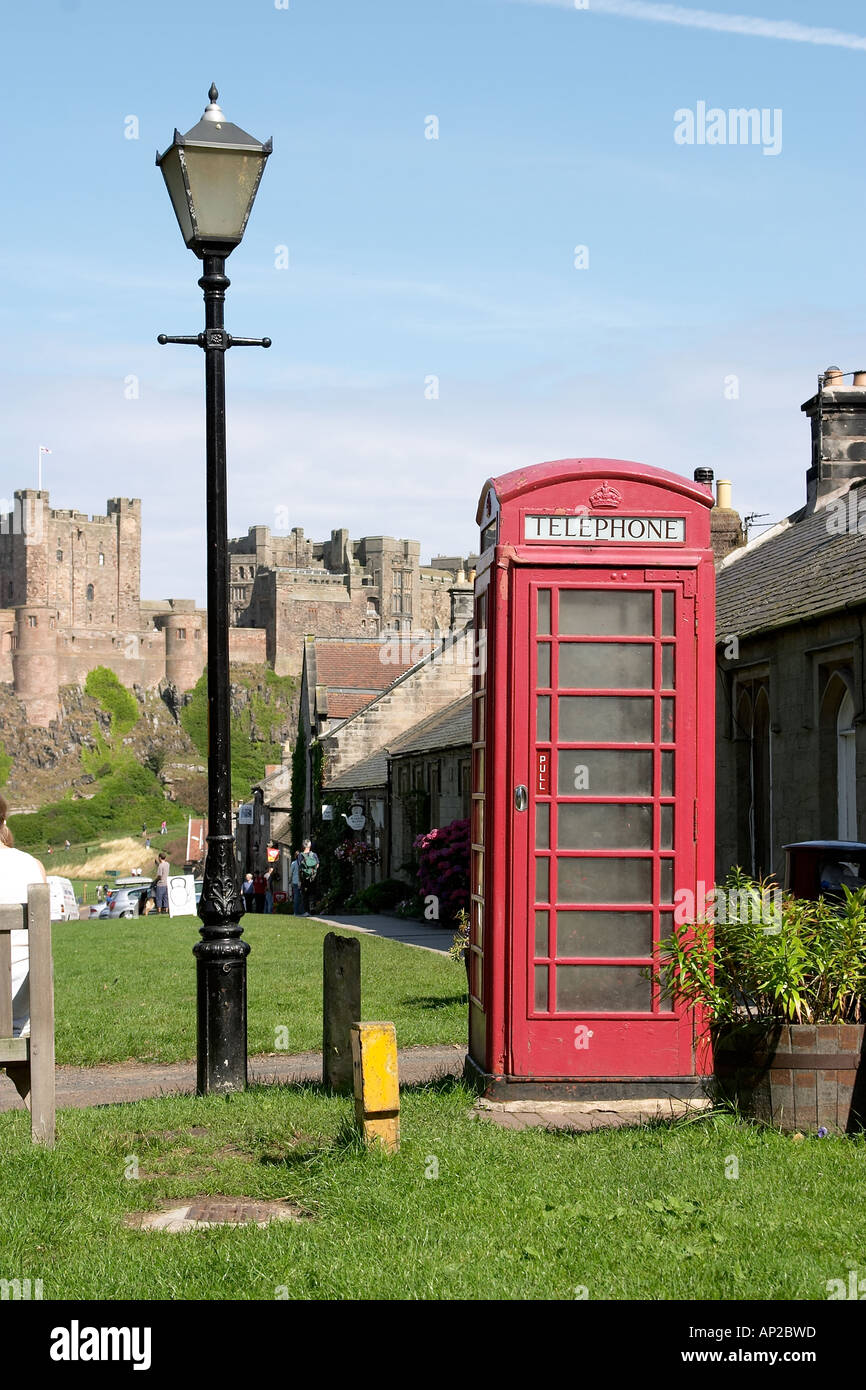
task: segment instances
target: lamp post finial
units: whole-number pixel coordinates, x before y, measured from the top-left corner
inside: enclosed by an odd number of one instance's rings
[[[219,93],[215,83],[212,83],[208,92],[209,100],[209,104],[206,108],[203,114],[203,119],[217,123],[225,123],[225,117],[218,104],[218,99]]]

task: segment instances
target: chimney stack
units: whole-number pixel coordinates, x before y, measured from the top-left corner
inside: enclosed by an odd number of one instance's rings
[[[811,466],[807,472],[807,510],[813,511],[825,497],[850,482],[866,478],[866,370],[844,375],[839,367],[828,367],[820,380],[818,392],[800,407],[811,422],[812,446]],[[852,384],[845,384],[853,377]]]
[[[732,550],[744,544],[744,534],[739,513],[732,507],[731,494],[732,486],[730,480],[717,480],[716,504],[711,511],[711,541],[716,562],[721,560]]]

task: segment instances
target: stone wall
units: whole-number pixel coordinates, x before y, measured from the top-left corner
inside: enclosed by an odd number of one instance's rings
[[[406,867],[411,861],[415,836],[434,828],[447,826],[456,820],[469,818],[471,805],[470,788],[471,744],[461,747],[444,749],[429,753],[415,753],[394,757],[391,762],[392,803],[390,825],[389,865],[391,875],[412,882],[412,876]],[[418,792],[427,797],[428,812],[425,825],[418,822]]]
[[[267,634],[263,629],[255,628],[229,628],[229,655],[232,662],[260,665],[266,665],[266,650]]]
[[[106,666],[115,673],[122,684],[130,689],[137,685],[147,689],[155,688],[166,673],[165,638],[163,632],[135,633],[115,638],[104,634],[78,633],[60,634],[58,645],[58,677],[60,685],[83,685],[89,672],[99,666]]]
[[[772,853],[767,869],[782,878],[785,866],[784,844],[808,839],[837,838],[835,718],[844,683],[851,691],[859,715],[866,701],[862,612],[850,611],[740,639],[738,660],[726,659],[720,644],[717,704],[716,875],[722,878],[731,865],[739,863],[748,872],[750,789],[748,730],[743,727],[740,702],[744,688],[765,682],[769,699],[768,753],[772,772],[772,794],[768,812]],[[855,722],[858,824],[858,840],[866,839],[866,724]]]

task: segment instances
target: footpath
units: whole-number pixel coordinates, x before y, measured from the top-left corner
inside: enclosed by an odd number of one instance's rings
[[[452,942],[454,933],[451,929],[415,920],[406,920],[391,916],[376,914],[350,915],[339,914],[322,916],[314,912],[309,917],[335,929],[345,929],[365,934],[371,934],[408,945],[447,954]]]
[[[128,1102],[164,1096],[195,1093],[196,1063],[153,1064],[126,1063],[86,1067],[56,1067],[57,1109]],[[397,1051],[401,1085],[418,1085],[446,1076],[462,1075],[466,1048],[454,1045],[408,1047]],[[322,1060],[320,1051],[297,1054],[260,1054],[249,1058],[248,1070],[250,1084],[276,1084],[322,1083]],[[13,1086],[4,1073],[0,1073],[0,1112],[25,1108]]]
[[[161,1064],[128,1062],[86,1067],[59,1066],[56,1071],[58,1109],[128,1102],[175,1094],[194,1094],[196,1081],[196,1062]],[[424,923],[375,914],[327,916],[311,914],[311,918],[337,930],[376,935],[421,949],[447,953],[452,939],[451,931]],[[409,1047],[398,1051],[400,1084],[417,1085],[448,1075],[461,1076],[467,1048],[455,1045]],[[322,1063],[320,1051],[297,1054],[261,1054],[248,1058],[249,1084],[322,1083]],[[0,1112],[24,1107],[11,1082],[0,1070]]]

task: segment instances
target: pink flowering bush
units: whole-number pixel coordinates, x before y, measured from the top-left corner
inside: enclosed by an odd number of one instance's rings
[[[380,855],[375,847],[362,840],[346,839],[335,848],[334,854],[337,859],[353,867],[366,864],[378,864]]]
[[[447,826],[434,829],[414,839],[414,847],[418,857],[418,877],[421,894],[425,897],[434,896],[438,899],[439,919],[446,922],[454,921],[460,912],[468,910],[470,897],[470,823],[468,819],[454,821]]]

